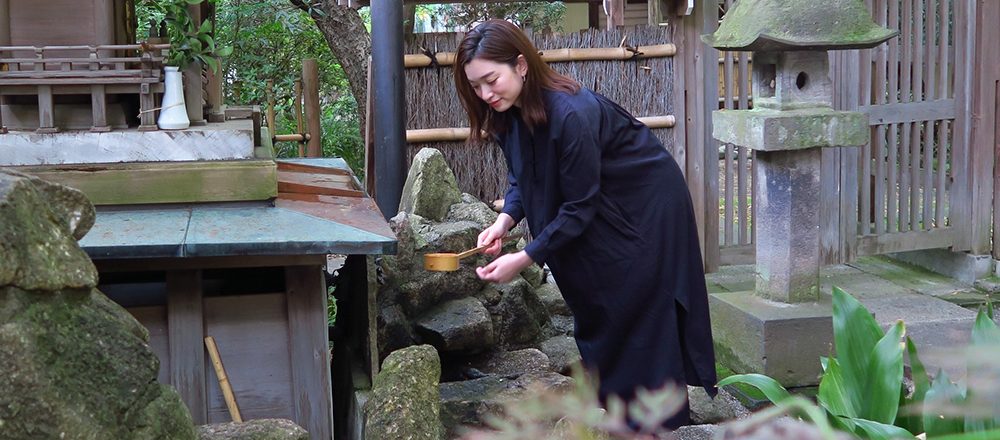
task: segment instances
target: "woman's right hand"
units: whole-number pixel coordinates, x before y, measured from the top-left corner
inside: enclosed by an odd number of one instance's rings
[[[478,237],[477,246],[481,246],[491,244],[482,252],[488,255],[496,256],[500,253],[502,242],[500,238],[504,237],[507,233],[515,224],[513,218],[505,213],[501,213],[493,224],[481,232]]]

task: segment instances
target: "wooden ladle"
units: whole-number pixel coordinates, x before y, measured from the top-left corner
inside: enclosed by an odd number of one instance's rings
[[[458,270],[459,266],[459,261],[463,258],[478,254],[494,243],[489,243],[484,245],[458,253],[432,253],[424,255],[424,268],[428,271],[436,271],[445,272]],[[499,239],[503,242],[513,239],[520,238],[520,235],[506,236]]]

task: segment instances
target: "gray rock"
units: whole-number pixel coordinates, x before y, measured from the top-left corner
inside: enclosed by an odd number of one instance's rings
[[[39,181],[21,174],[0,170],[0,286],[13,286],[32,291],[55,291],[63,289],[88,289],[97,286],[97,272],[89,258],[78,245],[74,232],[85,231],[79,220],[74,220],[74,213],[93,212],[93,206],[77,191],[67,187],[45,184],[41,188],[34,184]]]
[[[704,389],[700,387],[688,387],[689,400],[691,420],[693,424],[715,424],[730,420],[743,418],[748,416],[750,412],[733,396],[720,387],[718,393],[714,399],[708,396]]]
[[[534,288],[538,288],[544,281],[544,272],[542,268],[537,264],[531,264],[519,274]]]
[[[385,440],[438,440],[442,439],[442,427],[440,418],[441,406],[438,386],[441,370],[440,360],[434,348],[428,345],[419,345],[405,348],[392,353],[384,360],[381,371],[374,378],[371,398],[365,405],[365,426],[366,438]]]
[[[550,328],[553,333],[559,335],[565,335],[572,336],[574,333],[574,319],[572,316],[554,315],[550,319]]]
[[[239,423],[233,422],[198,426],[198,440],[309,440],[309,432],[288,419],[257,419]]]
[[[455,204],[450,207],[447,215],[444,221],[470,221],[480,226],[480,229],[484,229],[496,221],[498,214],[492,210],[489,206],[473,196],[466,193],[461,196],[461,202]]]
[[[532,348],[505,352],[495,352],[487,356],[472,362],[472,366],[482,372],[488,374],[507,377],[520,376],[527,373],[536,373],[548,371],[550,367],[550,361],[547,355],[538,349]]]
[[[541,334],[542,326],[549,322],[549,318],[544,306],[533,292],[529,284],[523,278],[517,277],[513,282],[498,286],[502,296],[500,301],[495,308],[495,312],[499,317],[499,341],[506,346],[530,343]]]
[[[665,438],[668,440],[712,440],[716,438],[715,435],[719,430],[717,426],[713,425],[690,425],[688,426],[683,426],[671,433]]]
[[[411,330],[410,324],[403,312],[402,308],[396,305],[381,307],[378,312],[378,324],[377,329],[378,347],[380,351],[380,359],[391,352],[414,344],[414,337]]]
[[[77,191],[0,170],[0,373],[0,430],[4,439],[54,438],[79,439],[195,439],[195,431],[189,412],[174,389],[156,382],[160,362],[148,346],[148,331],[127,312],[96,290],[97,271],[75,240],[84,234],[92,221],[93,206]]]
[[[523,398],[527,389],[543,389],[555,392],[566,392],[574,386],[571,378],[553,373],[528,373],[515,380],[510,380],[497,376],[490,376],[467,381],[442,383],[440,387],[441,409],[441,418],[449,438],[457,438],[463,427],[484,427],[487,417],[502,414],[504,406]]]
[[[540,346],[541,351],[546,354],[549,360],[551,371],[559,373],[568,373],[572,368],[580,363],[581,357],[578,347],[574,338],[569,336],[559,335],[548,339],[542,342]]]
[[[456,178],[439,150],[429,148],[423,148],[414,157],[404,185],[400,202],[399,210],[437,221],[443,220],[448,213],[450,205],[461,202],[461,193],[458,188]]]
[[[472,353],[482,351],[492,346],[494,342],[494,331],[490,317],[486,309],[477,298],[465,298],[447,302],[431,310],[419,319],[416,324],[417,334],[425,341],[433,345],[443,352],[461,352]]]
[[[398,289],[399,293],[397,300],[405,309],[408,316],[418,316],[432,307],[445,301],[471,296],[482,289],[485,283],[478,278],[475,273],[475,266],[468,264],[460,264],[459,270],[450,272],[424,272],[410,276],[406,282],[401,284]]]
[[[535,294],[543,305],[550,315],[555,315],[572,316],[572,313],[557,286],[553,284],[546,283],[535,289]]]

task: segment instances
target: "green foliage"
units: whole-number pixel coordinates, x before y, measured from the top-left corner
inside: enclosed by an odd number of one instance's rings
[[[531,28],[540,31],[544,30],[561,31],[560,23],[565,15],[566,7],[562,2],[490,2],[488,3],[469,3],[451,4],[417,7],[415,15],[418,20],[428,21],[433,25],[439,25],[448,29],[461,30],[480,22],[494,18],[505,19],[523,28]]]
[[[171,46],[166,63],[172,66],[176,66],[182,69],[195,62],[200,62],[214,71],[218,71],[220,66],[217,58],[229,56],[232,52],[232,46],[217,46],[213,33],[212,22],[207,20],[199,24],[192,19],[187,8],[201,4],[204,0],[146,0],[137,4],[137,17],[146,20],[158,18],[162,19],[166,25],[168,40]]]
[[[818,405],[825,411],[830,423],[839,429],[868,439],[913,438],[912,432],[926,432],[928,438],[966,439],[993,438],[1000,430],[1000,369],[997,365],[997,355],[1000,351],[1000,330],[986,311],[980,311],[972,331],[968,372],[969,378],[987,378],[984,386],[970,388],[962,383],[953,383],[944,371],[939,372],[932,384],[912,342],[905,334],[905,325],[900,320],[884,333],[864,305],[836,286],[833,292],[833,320],[836,357],[821,359],[824,372],[819,386]],[[762,391],[771,401],[780,406],[790,398],[786,390],[776,381],[766,376],[752,374],[726,377],[719,385],[738,383],[753,385]],[[903,351],[909,358],[913,383],[912,393],[903,384]],[[988,410],[976,412],[969,408],[984,408]]]
[[[237,104],[252,103],[267,106],[266,84],[269,79],[274,81],[276,134],[297,133],[294,111],[294,83],[301,75],[302,59],[316,59],[320,76],[321,121],[323,137],[322,144],[324,156],[342,157],[360,177],[363,170],[363,145],[356,105],[343,70],[332,54],[323,36],[316,27],[308,14],[293,6],[286,0],[269,0],[250,2],[235,0],[219,0],[217,38],[219,43],[234,46],[234,53],[225,60],[222,71],[226,84],[226,101]],[[295,157],[298,153],[297,143],[283,142],[275,145],[277,157]]]

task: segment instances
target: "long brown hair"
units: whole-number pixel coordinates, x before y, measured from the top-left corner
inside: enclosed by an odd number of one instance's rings
[[[476,95],[465,72],[465,66],[474,59],[481,59],[504,64],[516,67],[518,56],[523,55],[527,63],[527,74],[520,96],[520,110],[524,121],[531,128],[545,124],[547,120],[543,99],[543,90],[556,90],[574,94],[580,90],[580,84],[573,79],[554,71],[542,60],[536,47],[518,27],[504,20],[494,19],[480,24],[468,32],[459,45],[454,66],[454,77],[460,100],[469,116],[471,133],[479,133],[481,129],[491,136],[506,132],[510,126],[509,113],[495,111]],[[477,136],[473,135],[469,137],[470,144],[481,144],[484,140]]]

